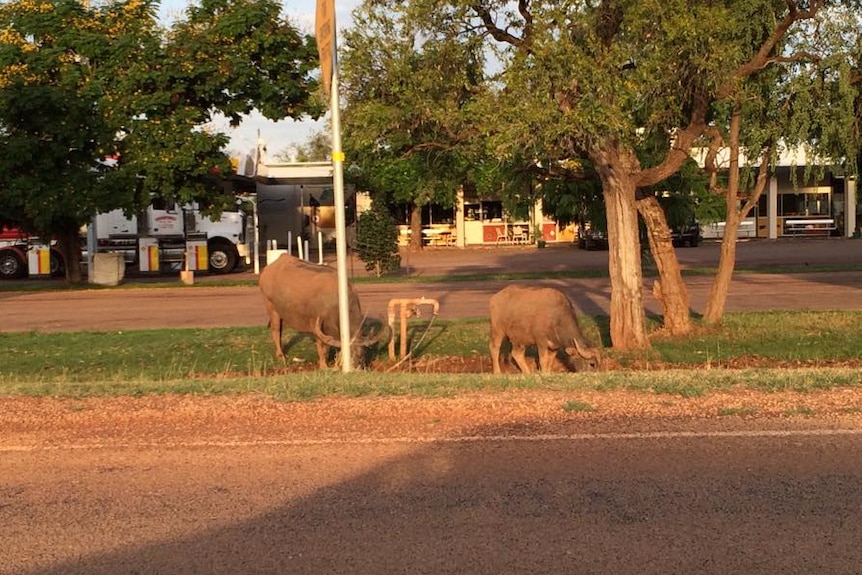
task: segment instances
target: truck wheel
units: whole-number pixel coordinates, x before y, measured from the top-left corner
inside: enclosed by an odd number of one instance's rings
[[[0,278],[5,279],[16,279],[24,277],[27,272],[26,263],[16,251],[7,249],[0,252]]]
[[[219,274],[223,274],[230,273],[236,267],[239,257],[236,249],[234,245],[225,241],[214,241],[209,243],[208,247],[209,261],[209,269],[212,273]]]

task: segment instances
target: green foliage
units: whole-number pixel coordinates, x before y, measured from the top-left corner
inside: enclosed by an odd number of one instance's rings
[[[481,90],[483,55],[474,42],[462,43],[454,30],[436,27],[420,30],[410,14],[410,4],[368,1],[354,12],[354,27],[344,34],[345,51],[341,64],[344,93],[348,103],[342,116],[344,147],[360,178],[358,185],[374,194],[384,194],[394,202],[420,206],[432,203],[452,206],[458,186],[464,183],[475,145],[475,132],[468,121],[476,91]]]
[[[585,160],[578,163],[579,169],[575,171],[564,170],[556,173],[553,177],[549,176],[538,185],[541,193],[543,212],[550,214],[562,225],[571,223],[584,224],[589,222],[595,227],[606,231],[607,223],[601,184],[592,167],[591,161]]]
[[[471,108],[491,151],[504,164],[509,160],[582,158],[611,147],[635,149],[642,168],[657,166],[672,153],[675,134],[690,122],[697,103],[706,102],[705,123],[726,135],[730,112],[739,104],[743,112],[742,150],[750,162],[757,163],[764,148],[781,140],[787,145],[807,144],[834,161],[852,163],[860,148],[860,66],[859,15],[853,8],[858,2],[840,1],[811,4],[813,18],[799,10],[783,35],[772,36],[783,19],[790,17],[788,4],[762,0],[730,3],[666,1],[580,2],[524,2],[517,8],[496,2],[410,0],[414,26],[449,27],[482,40],[494,55],[496,75]],[[768,59],[748,66],[761,52]],[[712,221],[714,209],[700,215]]]
[[[0,219],[49,238],[79,228],[95,213],[120,208],[135,214],[155,195],[183,202],[197,199],[216,212],[233,202],[225,196],[218,176],[231,169],[224,149],[228,136],[204,128],[219,113],[235,124],[255,108],[271,119],[321,114],[323,109],[310,98],[318,83],[311,78],[317,64],[314,39],[301,34],[279,15],[280,3],[270,0],[204,0],[201,5],[193,5],[167,31],[159,25],[155,0],[98,2],[92,5],[74,0],[51,0],[39,3],[17,0],[0,5],[0,71]],[[115,161],[110,169],[99,163],[110,155]]]
[[[330,130],[319,130],[311,134],[307,140],[303,143],[291,146],[275,155],[276,160],[287,162],[314,162],[327,161],[331,158],[332,152],[332,139]]]
[[[395,222],[382,201],[374,201],[371,209],[360,214],[357,224],[357,249],[359,257],[365,264],[366,270],[374,272],[377,277],[386,274],[391,273],[400,269],[400,257],[398,247],[398,231]]]

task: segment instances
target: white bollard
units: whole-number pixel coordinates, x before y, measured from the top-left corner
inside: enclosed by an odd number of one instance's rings
[[[322,232],[318,230],[318,261],[319,265],[323,265],[324,261],[323,254],[323,241]]]
[[[287,240],[287,253],[292,256],[292,232],[288,231]]]
[[[304,259],[303,256],[303,252],[302,239],[301,237],[297,237],[297,257],[300,259]]]

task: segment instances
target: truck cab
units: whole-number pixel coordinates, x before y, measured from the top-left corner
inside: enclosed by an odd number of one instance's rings
[[[138,245],[141,238],[149,238],[157,242],[160,263],[167,265],[179,265],[185,260],[188,241],[206,241],[209,272],[220,274],[232,272],[250,255],[246,238],[247,216],[241,211],[225,211],[215,221],[201,214],[197,204],[180,205],[161,200],[153,202],[141,216],[127,217],[121,209],[97,215],[95,221],[97,247],[99,251],[122,252],[127,263],[132,264],[138,260]]]

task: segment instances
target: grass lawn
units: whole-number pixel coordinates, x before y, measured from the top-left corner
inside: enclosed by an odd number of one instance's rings
[[[336,369],[294,371],[275,359],[268,331],[264,327],[250,328],[53,333],[2,333],[0,337],[5,353],[0,368],[0,395],[50,395],[54,396],[133,395],[156,393],[191,393],[214,394],[261,393],[284,399],[299,400],[330,395],[446,395],[478,389],[542,388],[562,389],[629,389],[689,396],[737,386],[768,390],[787,389],[810,390],[862,384],[862,312],[764,312],[728,314],[720,327],[700,327],[695,335],[677,340],[654,336],[652,349],[647,354],[621,354],[607,350],[614,368],[605,372],[537,375],[508,375],[436,373],[434,369],[418,368],[411,372],[359,371],[345,375]],[[417,366],[433,364],[434,358],[487,358],[488,323],[484,320],[412,323],[408,338]],[[310,337],[302,336],[287,344],[288,367],[316,363],[316,353]],[[607,342],[607,317],[580,318],[585,331],[592,340]],[[386,366],[386,347],[376,350],[377,365]],[[740,365],[746,369],[722,369]]]

